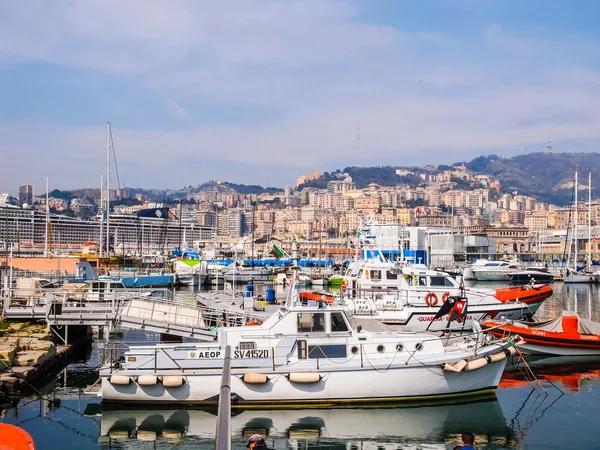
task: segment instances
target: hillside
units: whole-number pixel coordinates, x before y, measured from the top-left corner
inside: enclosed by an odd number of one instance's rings
[[[500,180],[502,192],[510,192],[517,191],[521,194],[531,196],[541,201],[562,205],[567,205],[571,202],[573,182],[575,169],[579,167],[579,190],[587,190],[588,170],[592,171],[592,186],[600,186],[600,154],[592,153],[564,153],[556,154],[534,153],[520,155],[507,159],[491,155],[487,157],[480,157],[465,163],[468,169],[476,173],[494,176]],[[582,191],[580,195],[587,197],[587,192]]]

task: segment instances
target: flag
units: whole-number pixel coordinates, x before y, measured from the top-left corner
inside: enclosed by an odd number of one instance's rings
[[[275,244],[273,244],[273,249],[268,253],[271,255],[277,258],[277,259],[281,258],[284,254],[283,250],[278,246]]]
[[[432,323],[439,318],[447,314],[448,314],[448,319],[447,328],[452,321],[456,321],[461,324],[467,313],[467,299],[462,297],[449,296],[446,301],[440,308],[429,324],[426,330],[428,330]]]

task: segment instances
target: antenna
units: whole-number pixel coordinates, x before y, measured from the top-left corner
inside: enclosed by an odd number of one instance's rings
[[[550,131],[550,129],[548,133],[547,148],[547,154],[552,154],[552,144]]]

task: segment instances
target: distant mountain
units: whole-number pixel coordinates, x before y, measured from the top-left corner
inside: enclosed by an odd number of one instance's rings
[[[465,163],[466,167],[474,173],[490,175],[500,180],[502,192],[509,192],[518,191],[519,194],[531,196],[541,201],[561,205],[569,205],[572,197],[575,169],[579,167],[579,190],[587,190],[588,170],[592,171],[592,186],[594,194],[594,186],[600,186],[600,154],[594,153],[561,153],[557,154],[537,153],[532,153],[506,158],[500,158],[495,155],[481,156]],[[587,198],[587,192],[581,191],[582,198]]]

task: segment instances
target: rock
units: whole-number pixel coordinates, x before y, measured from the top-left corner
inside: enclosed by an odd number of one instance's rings
[[[13,376],[7,375],[5,374],[0,377],[0,382],[10,391],[15,391],[19,390],[22,384],[22,380],[19,379]]]
[[[44,362],[47,359],[55,354],[55,349],[56,348],[52,347],[51,351],[47,352],[41,351],[23,351],[17,352],[13,361],[13,365],[22,367],[26,366],[30,366]]]
[[[0,371],[6,370],[6,368],[12,366],[14,358],[17,350],[15,345],[5,344],[0,344]]]
[[[35,338],[19,338],[19,342],[18,344],[20,349],[24,351],[48,351],[55,345],[51,342],[46,340],[42,340]]]

